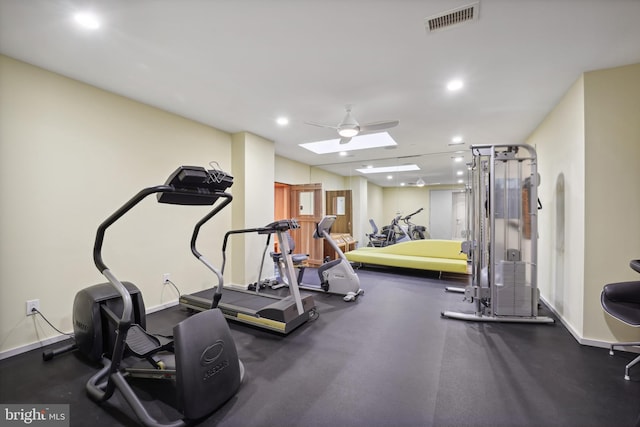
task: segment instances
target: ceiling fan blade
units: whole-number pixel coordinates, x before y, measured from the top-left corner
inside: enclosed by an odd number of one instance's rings
[[[338,128],[337,126],[329,125],[321,123],[309,121],[306,121],[303,123],[319,127],[329,128],[332,129],[337,130]]]
[[[371,133],[380,131],[394,127],[400,123],[397,119],[393,121],[387,121],[377,122],[360,125],[360,134],[365,133]]]
[[[341,137],[340,142],[339,140],[339,144],[345,144],[351,141],[352,138],[350,137]]]

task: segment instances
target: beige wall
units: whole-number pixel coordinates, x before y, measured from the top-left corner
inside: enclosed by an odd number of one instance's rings
[[[383,189],[384,201],[383,217],[381,221],[377,223],[380,228],[384,225],[388,225],[395,216],[399,214],[406,215],[416,211],[422,207],[423,211],[413,217],[412,222],[418,225],[428,226],[429,198],[429,191],[430,187],[426,186],[424,187],[391,187]]]
[[[563,318],[568,327],[573,330],[575,335],[583,336],[583,311],[584,255],[584,184],[585,167],[584,128],[584,97],[583,80],[581,77],[569,90],[531,136],[527,142],[536,148],[538,155],[538,171],[541,177],[538,195],[544,207],[539,212],[538,271],[538,286],[543,297]],[[555,192],[560,179],[564,179],[564,245],[559,246],[563,240],[557,238],[558,229],[556,211],[562,204]]]
[[[275,175],[274,177],[276,182],[287,184],[302,184],[311,183],[311,167],[307,165],[288,159],[276,155],[275,160]]]
[[[350,189],[352,188],[348,185],[349,181],[349,177],[345,177],[331,173],[321,169],[314,167],[310,167],[310,179],[309,183],[323,183],[323,191],[330,191]]]
[[[232,208],[233,217],[232,224],[233,229],[244,229],[262,227],[273,221],[274,203],[274,169],[268,166],[274,164],[268,159],[275,159],[275,151],[273,142],[252,134],[244,132],[233,135],[233,172],[237,179],[233,186],[234,202]],[[225,282],[243,287],[259,280],[260,269],[266,240],[265,236],[254,233],[233,235],[228,242],[227,253],[227,262],[231,263],[230,270],[225,269]],[[266,271],[263,270],[261,279],[270,275],[272,271],[272,263],[265,260]]]
[[[638,274],[629,268],[629,260],[640,258],[640,162],[640,63],[635,65],[585,73],[584,77],[585,93],[586,175],[585,216],[585,307],[584,326],[586,338],[599,340],[608,339],[612,336],[619,340],[640,340],[640,329],[626,326],[604,314],[600,308],[599,297],[603,284],[616,281],[639,280]]]
[[[231,140],[228,134],[0,55],[0,58],[0,218],[0,352],[59,335],[41,320],[25,315],[25,301],[39,298],[41,310],[57,328],[71,332],[72,303],[75,293],[83,287],[105,281],[93,265],[92,250],[97,226],[143,187],[163,184],[171,172],[182,164],[205,165],[213,159],[229,172],[231,168]],[[162,284],[162,273],[169,273],[182,292],[191,292],[212,286],[212,275],[191,255],[189,243],[193,225],[209,211],[207,207],[187,207],[159,204],[151,196],[108,230],[104,245],[104,260],[118,278],[136,283],[142,290],[148,308],[176,301],[177,295],[171,287]],[[206,231],[206,235],[220,236],[231,224],[231,210],[226,208]],[[199,249],[219,265],[221,260],[218,242],[203,236]]]
[[[600,307],[599,298],[603,285],[610,282],[637,279],[637,274],[628,267],[629,259],[640,257],[640,224],[637,220],[640,207],[640,193],[633,188],[640,180],[640,170],[637,165],[640,157],[640,64],[586,73],[578,80],[527,141],[538,149],[541,179],[540,194],[544,207],[540,214],[539,267],[539,285],[543,296],[561,316],[580,342],[597,344],[603,341],[640,340],[640,331],[623,325],[605,314]],[[557,208],[561,205],[557,193],[557,184],[561,174],[564,179],[564,194],[565,216],[564,245],[559,244]]]

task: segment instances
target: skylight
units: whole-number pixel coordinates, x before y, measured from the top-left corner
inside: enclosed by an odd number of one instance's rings
[[[401,165],[381,167],[370,167],[355,169],[359,172],[364,174],[387,173],[396,172],[415,171],[421,169],[415,164],[409,164],[407,165]]]
[[[380,133],[361,135],[352,138],[347,144],[339,144],[340,139],[335,139],[299,144],[299,146],[318,154],[324,154],[365,149],[393,146],[398,145],[387,132],[380,132]]]

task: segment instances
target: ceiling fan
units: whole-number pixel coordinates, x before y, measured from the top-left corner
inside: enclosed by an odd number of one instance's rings
[[[396,126],[399,124],[399,120],[375,122],[360,125],[351,114],[351,105],[345,106],[346,114],[341,122],[336,126],[329,125],[315,122],[304,122],[308,124],[320,127],[335,129],[341,137],[340,144],[347,144],[354,136],[379,132]]]

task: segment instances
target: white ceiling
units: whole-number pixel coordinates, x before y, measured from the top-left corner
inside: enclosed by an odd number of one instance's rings
[[[454,135],[463,135],[466,144],[522,143],[583,72],[640,62],[640,0],[480,0],[479,20],[428,35],[423,18],[469,4],[474,0],[226,0],[197,1],[121,0],[97,1],[55,0],[0,0],[0,52],[9,56],[232,133],[245,130],[274,141],[278,155],[347,175],[373,159],[394,158],[385,163],[419,162],[424,170],[390,181],[375,181],[381,185],[394,185],[422,177],[428,183],[454,183],[457,179],[451,158],[456,147],[447,146]],[[353,104],[353,115],[362,123],[399,119],[400,125],[388,131],[398,144],[397,148],[354,151],[345,159],[333,154],[317,155],[298,147],[299,143],[335,138],[335,131],[304,124],[307,120],[337,125],[344,116],[344,104]],[[95,11],[103,22],[101,29],[91,32],[74,26],[72,12],[88,9]],[[446,92],[445,85],[451,78],[463,78],[466,87],[457,93]],[[274,120],[284,114],[292,120],[287,127],[279,127]]]

